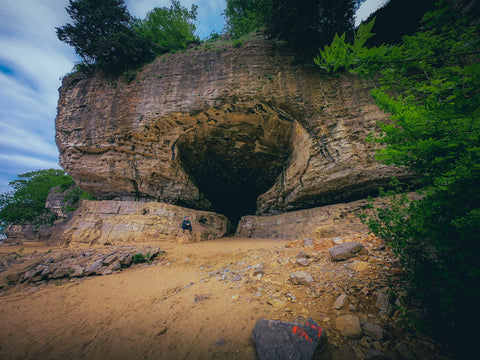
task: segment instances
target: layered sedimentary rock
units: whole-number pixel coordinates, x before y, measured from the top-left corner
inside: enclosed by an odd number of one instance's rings
[[[80,207],[66,224],[56,228],[57,232],[53,237],[60,245],[67,245],[73,243],[112,245],[118,245],[124,243],[167,241],[203,241],[221,237],[229,233],[230,223],[225,216],[210,212],[192,210],[169,204],[153,202],[119,201],[83,201]],[[184,215],[189,215],[194,231],[191,235],[183,233],[180,225]]]
[[[235,236],[247,238],[277,238],[293,240],[305,237],[316,239],[341,236],[347,234],[368,232],[368,227],[362,223],[359,215],[366,213],[367,200],[352,201],[354,202],[336,204],[302,210],[293,211],[286,213],[269,216],[245,216],[240,220]],[[376,205],[381,205],[379,201]]]
[[[375,106],[370,95],[371,83],[351,76],[326,77],[312,63],[296,64],[293,56],[283,53],[259,36],[237,48],[219,43],[209,48],[204,46],[181,53],[164,55],[139,71],[135,81],[128,84],[121,79],[108,80],[100,75],[75,74],[65,77],[61,88],[56,121],[56,139],[60,152],[61,165],[75,180],[82,189],[102,199],[132,200],[145,199],[223,213],[235,223],[244,214],[273,214],[362,198],[388,183],[392,176],[408,176],[398,169],[379,164],[374,158],[375,144],[364,142],[369,133],[378,131],[377,122],[386,120],[387,116]]]

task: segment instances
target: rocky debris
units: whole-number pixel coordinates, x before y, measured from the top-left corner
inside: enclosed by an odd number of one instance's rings
[[[325,360],[332,359],[328,350],[328,342],[326,333],[313,319],[309,318],[305,324],[297,323],[291,323],[273,320],[259,319],[256,323],[252,331],[252,336],[255,342],[257,355],[259,360],[280,360],[289,359],[308,360],[312,359]]]
[[[356,258],[349,258],[343,261],[332,261],[328,250],[336,243],[332,239],[315,240],[313,246],[306,246],[303,239],[290,242],[283,247],[246,254],[239,260],[217,268],[211,265],[207,267],[202,265],[198,274],[200,283],[216,279],[226,289],[236,289],[231,301],[240,301],[257,302],[262,306],[269,306],[275,309],[279,319],[291,319],[295,322],[303,322],[300,315],[317,319],[320,326],[327,330],[333,360],[362,360],[369,356],[374,358],[386,355],[398,360],[445,359],[438,351],[431,352],[435,348],[434,341],[423,338],[420,342],[407,330],[402,328],[401,313],[393,310],[392,304],[399,299],[393,293],[401,295],[403,291],[400,284],[393,288],[387,287],[391,277],[402,269],[394,254],[378,239],[366,233],[342,235],[341,243],[357,242],[363,245],[363,250],[356,253]],[[312,260],[309,264],[302,267],[303,272],[313,279],[302,286],[292,274],[298,271],[298,259]],[[356,261],[369,264],[363,271],[356,271],[353,265]],[[230,281],[238,275],[243,279],[235,282]],[[405,339],[404,345],[398,346],[399,338]],[[242,295],[241,288],[247,290]]]
[[[355,255],[365,247],[361,244],[357,242],[349,242],[347,243],[341,244],[329,249],[330,257],[331,255],[332,260],[337,261],[345,260],[352,257],[357,256]]]
[[[127,246],[110,248],[107,253],[91,250],[62,250],[57,253],[37,254],[32,254],[28,256],[13,258],[10,256],[3,256],[3,263],[7,265],[0,269],[0,289],[9,286],[24,282],[35,283],[46,281],[62,279],[78,278],[95,275],[108,275],[123,268],[126,268],[138,262],[152,261],[162,253],[158,247],[145,246],[143,247],[136,247]]]

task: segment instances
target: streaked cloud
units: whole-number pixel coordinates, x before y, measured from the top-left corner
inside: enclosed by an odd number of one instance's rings
[[[8,183],[16,178],[16,174],[47,168],[59,168],[54,125],[58,95],[58,89],[61,84],[61,77],[70,72],[78,60],[73,48],[59,41],[55,32],[55,27],[59,27],[71,21],[65,10],[69,0],[2,0],[0,15],[0,193],[9,190]],[[207,37],[212,30],[221,31],[223,27],[223,18],[221,14],[225,8],[226,0],[200,0],[198,1],[181,1],[182,5],[190,9],[192,3],[198,4],[198,21],[197,34],[202,38]],[[170,0],[128,0],[124,2],[133,16],[144,18],[147,12],[156,7],[170,6]]]
[[[356,26],[360,25],[361,21],[367,19],[370,14],[374,12],[388,2],[390,0],[366,0],[359,8],[357,11],[355,18],[355,26]]]

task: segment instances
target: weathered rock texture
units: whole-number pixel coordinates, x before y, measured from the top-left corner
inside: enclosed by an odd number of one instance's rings
[[[125,243],[162,241],[162,240],[201,241],[222,237],[228,233],[230,224],[226,217],[210,212],[187,209],[177,206],[163,203],[151,202],[119,201],[88,201],[84,200],[79,208],[68,222],[62,226],[60,231],[52,236],[63,245],[74,243],[113,245]],[[183,233],[180,225],[184,215],[189,215],[194,231],[192,235]]]
[[[353,202],[330,205],[322,207],[289,212],[287,213],[269,216],[245,216],[240,220],[235,235],[239,237],[254,238],[272,238],[295,239],[303,237],[309,237],[315,239],[319,239],[325,237],[331,237],[340,236],[357,232],[363,232],[368,231],[368,227],[360,221],[359,215],[366,212],[367,201],[363,200]]]
[[[260,37],[245,43],[240,49],[218,43],[212,50],[202,47],[160,57],[137,74],[137,80],[129,84],[120,79],[115,82],[109,81],[99,75],[86,76],[77,74],[66,77],[61,87],[56,122],[56,138],[62,167],[73,177],[81,188],[101,199],[131,200],[141,198],[222,213],[234,221],[246,214],[272,214],[362,198],[386,184],[392,176],[408,176],[397,169],[379,164],[374,158],[375,144],[365,142],[366,135],[377,130],[377,122],[388,117],[375,106],[370,95],[372,83],[348,76],[326,78],[313,64],[295,64],[294,58],[277,49]]]
[[[4,232],[7,237],[5,240],[6,243],[13,243],[27,241],[47,241],[52,233],[52,226],[48,225],[42,225],[38,226],[30,224],[14,224],[6,226]]]

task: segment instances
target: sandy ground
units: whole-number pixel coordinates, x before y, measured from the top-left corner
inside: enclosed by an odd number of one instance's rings
[[[406,342],[420,359],[444,359],[433,343],[397,327],[398,313],[383,319],[376,304],[378,289],[385,289],[395,270],[395,261],[379,240],[367,234],[357,234],[344,240],[362,242],[367,249],[366,253],[343,262],[332,262],[327,249],[335,245],[331,239],[316,239],[314,247],[304,247],[303,241],[288,242],[284,240],[227,238],[198,243],[159,242],[151,245],[159,246],[165,253],[151,263],[138,264],[107,276],[93,276],[73,279],[53,280],[34,285],[26,283],[3,289],[0,293],[0,359],[256,359],[255,347],[251,335],[252,329],[259,318],[301,322],[310,316],[326,330],[333,354],[333,360],[358,359],[351,350],[359,347],[340,334],[335,327],[335,318],[341,314],[353,312],[390,330],[383,341],[364,344],[367,348],[378,347],[387,353],[392,352],[399,339]],[[0,255],[15,252],[25,255],[34,252],[39,255],[64,249],[51,249],[41,244],[30,243],[23,246],[0,246]],[[293,285],[288,274],[294,271],[307,271],[316,280],[313,286]],[[349,294],[349,305],[340,310],[333,310],[333,303],[340,294]],[[296,261],[300,252],[312,262],[301,267]],[[253,268],[261,262],[265,263],[263,275],[254,274]],[[108,252],[108,247],[95,249]]]
[[[269,304],[243,282],[222,281],[208,273],[239,262],[246,266],[258,263],[263,250],[285,248],[285,242],[277,240],[225,238],[201,243],[186,244],[160,243],[166,254],[162,259],[149,265],[139,265],[111,276],[91,277],[62,284],[51,282],[38,287],[27,287],[21,290],[11,291],[0,297],[0,359],[255,359],[255,349],[251,337],[251,331],[258,318],[265,318],[292,321],[300,314],[290,309],[285,311]],[[23,251],[41,251],[47,249],[26,246]]]

